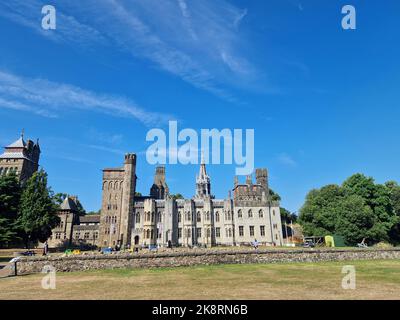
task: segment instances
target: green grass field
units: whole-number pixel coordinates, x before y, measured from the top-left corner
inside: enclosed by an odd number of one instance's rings
[[[400,260],[375,260],[373,261],[358,261],[311,263],[233,265],[223,265],[188,267],[149,269],[122,269],[65,273],[57,273],[56,290],[46,290],[41,287],[42,274],[24,276],[0,279],[0,299],[400,299]],[[356,269],[356,290],[344,290],[341,285],[343,276],[341,272],[344,265],[353,265]]]

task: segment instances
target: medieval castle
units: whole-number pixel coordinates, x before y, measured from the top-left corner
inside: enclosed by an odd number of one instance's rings
[[[99,247],[167,246],[185,246],[246,245],[257,239],[259,243],[270,245],[282,245],[282,230],[279,203],[271,200],[268,183],[268,173],[266,169],[256,169],[254,182],[252,176],[247,176],[245,184],[240,184],[237,177],[235,177],[232,197],[230,191],[227,199],[215,199],[211,191],[211,179],[207,173],[205,163],[202,159],[196,182],[195,195],[190,199],[178,199],[170,194],[166,179],[165,167],[157,167],[149,196],[139,196],[136,192],[136,171],[137,159],[135,154],[126,154],[123,167],[103,169],[101,215],[79,215],[76,197],[67,197],[61,205],[58,213],[61,219],[60,224],[55,228],[49,242],[49,247],[61,247],[73,244],[88,244]],[[19,140],[8,146],[0,158],[0,175],[14,169],[23,182],[37,170],[40,151],[39,145],[31,141],[25,142],[22,135]]]

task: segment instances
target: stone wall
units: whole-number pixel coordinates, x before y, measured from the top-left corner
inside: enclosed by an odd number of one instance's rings
[[[182,266],[225,264],[268,263],[303,262],[335,261],[356,260],[393,259],[400,259],[400,249],[352,249],[348,250],[326,249],[313,249],[309,250],[266,250],[250,251],[238,250],[230,251],[190,252],[180,253],[176,252],[172,253],[155,253],[135,254],[81,255],[62,257],[22,257],[17,263],[17,267],[18,275],[42,272],[44,265],[50,265],[56,268],[57,272],[66,272],[98,269],[131,268],[173,267]]]

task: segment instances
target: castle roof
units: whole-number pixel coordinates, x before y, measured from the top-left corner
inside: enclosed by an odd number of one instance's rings
[[[74,200],[69,197],[66,197],[60,207],[61,210],[78,211],[77,205],[76,204]]]
[[[6,147],[7,148],[25,148],[26,146],[26,142],[24,140],[22,134],[21,137],[17,140],[11,144]]]
[[[84,215],[86,216],[81,216],[79,219],[81,224],[83,223],[87,224],[88,223],[96,223],[94,224],[100,223],[100,215]]]

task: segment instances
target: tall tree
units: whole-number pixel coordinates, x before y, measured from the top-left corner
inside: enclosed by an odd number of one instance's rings
[[[47,240],[51,234],[51,230],[59,224],[60,220],[56,214],[57,210],[57,207],[53,201],[53,194],[51,190],[47,185],[47,175],[43,169],[34,174],[26,183],[21,198],[20,211],[18,217],[18,225],[20,229],[20,232],[26,246],[29,247],[29,243],[39,241],[43,242]]]
[[[15,224],[17,216],[21,194],[21,188],[16,175],[14,172],[8,173],[10,174],[0,176],[0,246],[11,242],[16,239],[16,228]]]

